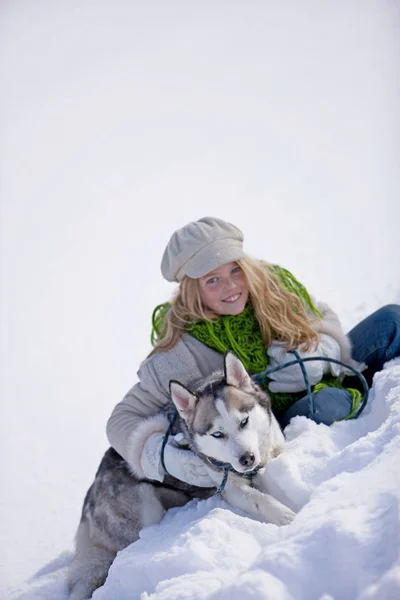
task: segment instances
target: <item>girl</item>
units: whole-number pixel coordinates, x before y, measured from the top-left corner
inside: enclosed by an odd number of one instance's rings
[[[187,385],[223,367],[223,353],[229,349],[239,357],[251,375],[294,359],[289,350],[296,349],[302,357],[321,356],[340,360],[364,370],[364,375],[370,383],[374,373],[383,367],[384,362],[400,355],[400,305],[384,306],[358,325],[346,336],[342,330],[338,317],[326,304],[314,302],[301,284],[285,269],[249,258],[243,251],[243,234],[236,226],[217,218],[206,217],[188,224],[173,234],[164,252],[161,269],[164,279],[180,284],[172,301],[156,308],[153,317],[153,351],[142,364],[138,373],[139,380],[114,409],[107,425],[107,434],[111,445],[128,463],[137,477],[163,481],[166,472],[161,464],[161,445],[169,423],[164,408],[169,401],[169,381],[173,378]],[[345,369],[337,364],[321,361],[304,362],[313,393],[314,412],[309,414],[304,378],[298,364],[272,374],[267,384],[274,412],[283,428],[298,414],[328,425],[351,416],[357,409],[361,400],[361,392],[351,385]],[[191,451],[179,449],[176,444],[167,443],[164,454],[165,467],[170,474],[189,484],[206,487],[213,486],[203,462]]]

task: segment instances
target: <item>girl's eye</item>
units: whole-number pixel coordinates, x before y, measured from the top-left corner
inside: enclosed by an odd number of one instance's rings
[[[240,272],[241,271],[241,267],[239,266],[237,266],[233,268],[231,272],[234,273]]]
[[[219,438],[223,438],[224,436],[224,434],[222,432],[218,431],[211,434],[211,435],[216,438],[218,439]]]
[[[240,423],[240,427],[243,428],[247,425],[249,419],[248,415],[247,417],[243,419]]]
[[[209,284],[213,284],[217,281],[217,277],[212,277],[214,278],[210,278],[209,281],[208,279],[206,283]]]

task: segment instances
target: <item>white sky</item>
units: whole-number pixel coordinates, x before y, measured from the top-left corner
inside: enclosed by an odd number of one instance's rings
[[[400,220],[399,183],[399,38],[400,12],[397,4],[369,0],[247,1],[98,1],[3,0],[0,9],[0,181],[0,332],[2,481],[0,575],[3,584],[19,582],[70,545],[78,521],[82,500],[106,445],[105,423],[112,409],[135,380],[137,367],[149,349],[150,314],[155,304],[168,298],[173,287],[160,279],[160,255],[173,229],[206,214],[226,218],[243,228],[247,252],[290,268],[318,299],[329,301],[349,327],[385,302],[400,301],[398,229]]]

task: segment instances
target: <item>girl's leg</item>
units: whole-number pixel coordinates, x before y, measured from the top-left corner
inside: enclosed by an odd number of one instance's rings
[[[367,368],[363,373],[369,384],[371,384],[373,375],[382,368],[385,362],[396,357],[400,357],[400,305],[392,305],[384,306],[365,319],[352,329],[348,334],[352,343],[352,357],[356,360],[366,364]]]
[[[314,413],[310,415],[309,412],[308,397],[304,397],[293,404],[278,420],[283,430],[294,416],[305,416],[311,419],[317,423],[323,423],[330,426],[333,422],[343,420],[350,414],[352,407],[352,397],[350,393],[344,390],[336,388],[324,388],[318,392],[312,394],[313,398]]]

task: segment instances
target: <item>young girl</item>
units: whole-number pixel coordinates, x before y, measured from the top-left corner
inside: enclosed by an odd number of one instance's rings
[[[153,318],[153,351],[142,364],[138,373],[139,380],[114,409],[107,425],[107,433],[110,443],[127,462],[138,477],[162,481],[165,473],[161,463],[161,445],[169,423],[163,407],[169,402],[169,381],[173,378],[187,385],[210,374],[223,366],[223,355],[229,348],[239,357],[251,375],[292,360],[294,356],[289,351],[296,348],[301,357],[322,356],[341,360],[364,371],[364,375],[370,383],[374,373],[382,368],[385,362],[400,355],[400,305],[385,306],[360,323],[346,336],[335,313],[325,304],[313,301],[303,286],[286,270],[249,257],[243,251],[243,234],[236,226],[217,218],[207,217],[188,224],[173,234],[165,250],[161,265],[162,276],[168,281],[180,284],[172,301],[156,308]],[[295,415],[301,415],[328,425],[351,416],[357,409],[361,400],[361,393],[357,388],[346,385],[346,371],[339,365],[323,361],[308,361],[304,363],[313,393],[314,412],[310,415],[303,374],[298,364],[270,374],[267,390],[271,396],[274,412],[283,429]],[[193,453],[167,443],[164,454],[165,467],[170,474],[187,483],[205,487],[213,486],[202,461]]]

